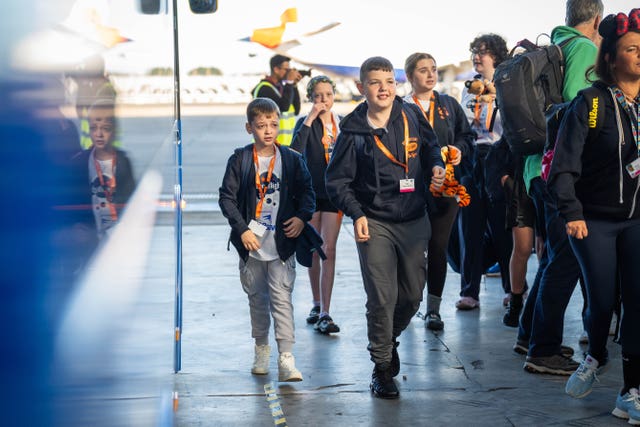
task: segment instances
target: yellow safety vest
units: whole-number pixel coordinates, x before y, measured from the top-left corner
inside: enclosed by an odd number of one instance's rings
[[[287,111],[281,111],[279,122],[279,132],[277,138],[278,144],[288,146],[292,143],[294,129],[296,124],[295,111],[293,104],[292,103]],[[263,86],[270,86],[278,96],[281,96],[277,88],[271,83],[267,81],[262,81],[254,88],[253,97],[256,98],[259,91]]]

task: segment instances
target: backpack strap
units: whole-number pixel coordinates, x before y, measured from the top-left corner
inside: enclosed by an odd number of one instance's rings
[[[582,37],[586,38],[586,36],[582,35],[575,35],[558,43],[555,45],[561,48],[573,40],[577,38]]]
[[[248,186],[248,182],[253,160],[252,156],[247,149],[242,149],[240,154],[241,156],[241,173],[240,194],[247,195]]]
[[[544,181],[547,181],[555,152],[555,147],[557,135],[557,131],[565,111],[569,106],[571,102],[566,102],[561,104],[557,104],[556,109],[550,111],[547,120],[548,127],[547,132],[547,139],[541,163],[541,176]],[[580,95],[583,96],[590,108],[589,115],[587,141],[591,142],[596,140],[602,127],[604,119],[604,99],[600,96],[601,92],[595,86],[590,86],[580,91]],[[550,126],[556,129],[555,133],[552,137],[550,133]]]

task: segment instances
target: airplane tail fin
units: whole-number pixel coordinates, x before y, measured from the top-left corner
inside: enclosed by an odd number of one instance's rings
[[[281,22],[280,26],[274,27],[255,29],[252,35],[249,39],[250,41],[258,43],[268,48],[274,48],[280,45],[287,23],[297,22],[297,8],[289,8],[284,11],[280,18]]]

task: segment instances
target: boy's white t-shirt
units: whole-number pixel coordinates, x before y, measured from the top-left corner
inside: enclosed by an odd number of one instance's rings
[[[261,248],[257,251],[251,251],[249,256],[262,261],[271,261],[279,258],[276,246],[275,235],[276,222],[280,200],[280,189],[282,169],[282,163],[280,151],[276,149],[276,158],[270,182],[266,191],[262,207],[260,218],[255,219],[267,228],[262,237],[259,237]],[[264,157],[258,157],[259,169],[259,174],[261,181],[266,180],[269,166],[272,156]],[[260,194],[255,188],[256,204],[260,201]]]
[[[424,112],[429,113],[431,104],[431,100],[426,100],[418,99],[418,101]],[[415,101],[413,97],[413,94],[407,94],[403,99],[405,102],[415,104]]]
[[[91,190],[92,200],[92,208],[95,218],[98,237],[101,239],[107,235],[118,220],[112,217],[112,213],[105,191],[101,184],[95,165],[93,151],[89,157],[88,167],[89,169],[89,182]],[[113,177],[114,172],[113,167],[113,159],[108,160],[98,160],[102,173],[104,184],[108,189]]]

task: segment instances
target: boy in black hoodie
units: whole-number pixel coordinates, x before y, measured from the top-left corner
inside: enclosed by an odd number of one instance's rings
[[[426,209],[426,199],[429,181],[438,188],[443,184],[445,172],[436,136],[428,122],[416,107],[404,103],[396,94],[396,84],[392,63],[383,57],[371,57],[361,65],[358,88],[367,100],[341,121],[341,130],[326,172],[326,188],[332,203],[354,220],[354,231],[367,300],[368,348],[375,366],[372,376],[371,389],[378,398],[397,398],[400,394],[392,378],[399,373],[400,365],[396,339],[408,325],[418,309],[421,302],[426,278],[426,251],[431,232]]]

